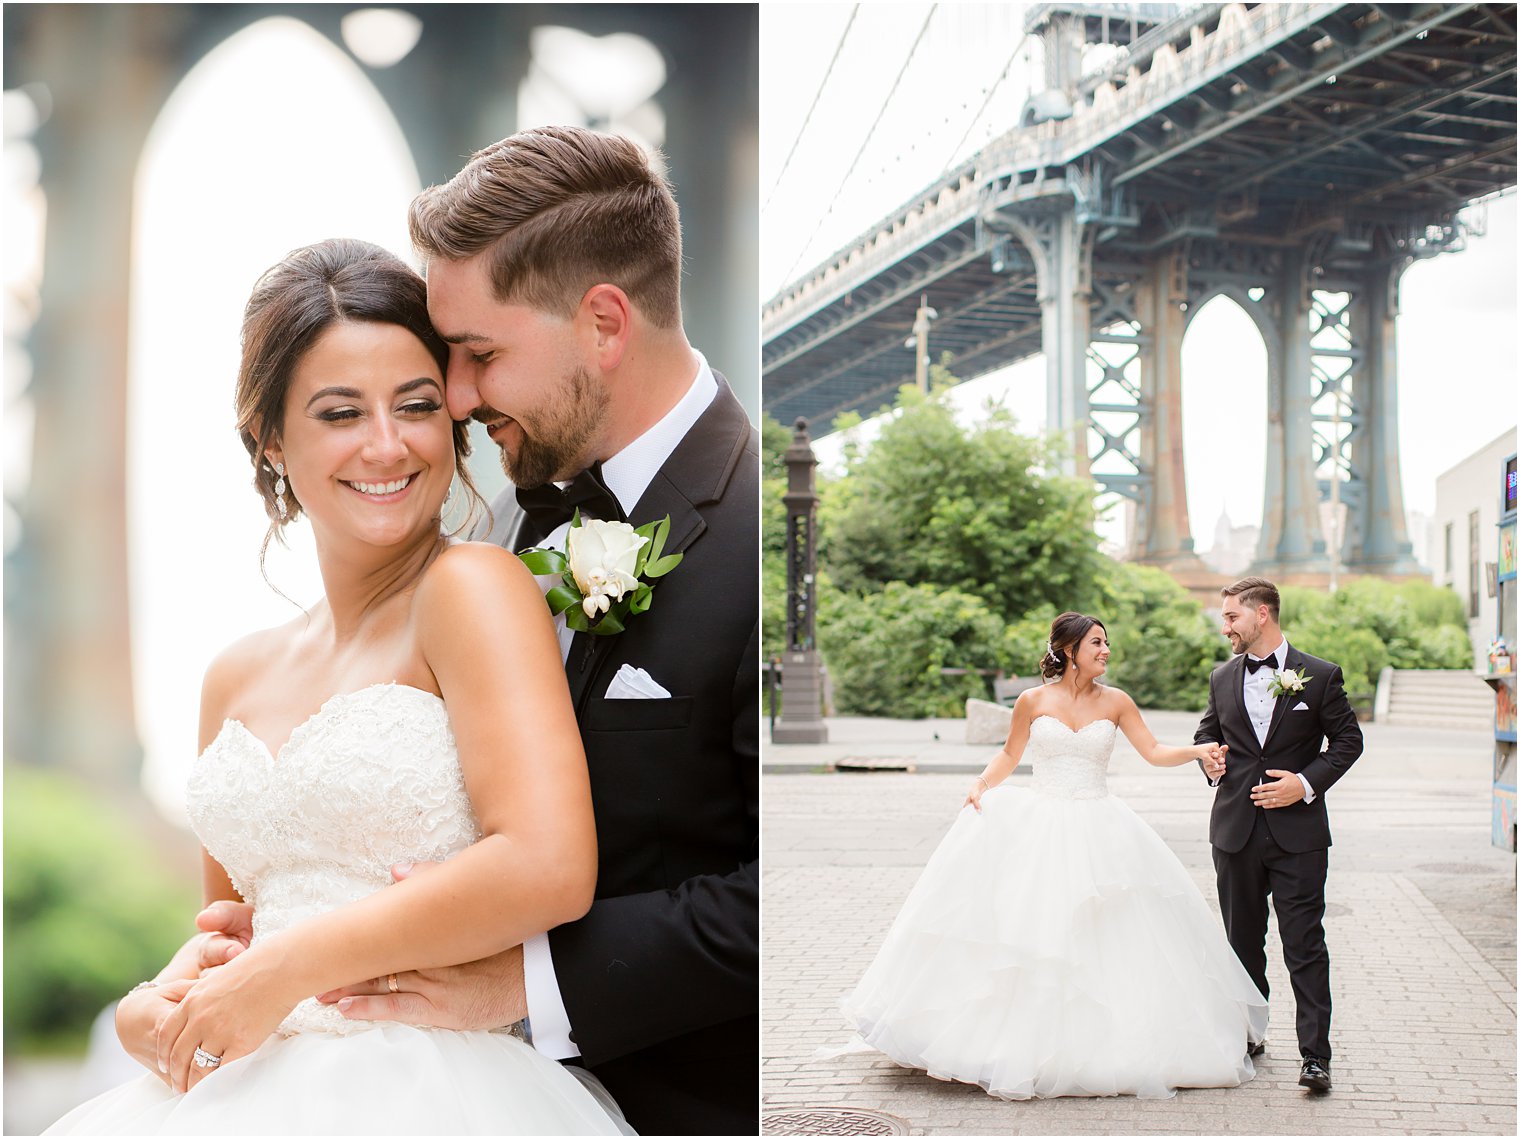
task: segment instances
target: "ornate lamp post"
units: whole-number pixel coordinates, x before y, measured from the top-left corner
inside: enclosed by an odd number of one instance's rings
[[[784,457],[788,475],[788,489],[783,498],[788,518],[787,547],[787,647],[783,660],[781,717],[772,730],[773,743],[826,743],[828,730],[821,716],[822,699],[820,665],[815,638],[816,596],[816,511],[818,498],[815,487],[816,458],[813,453],[805,419],[800,418],[795,422],[794,437]]]

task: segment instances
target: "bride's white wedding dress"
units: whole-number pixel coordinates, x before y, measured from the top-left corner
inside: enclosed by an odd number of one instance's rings
[[[1171,1096],[1175,1087],[1232,1087],[1254,1076],[1246,1045],[1264,1037],[1268,1009],[1189,874],[1157,834],[1107,788],[1107,769],[1117,730],[1112,720],[1095,721],[1074,732],[1058,719],[1041,715],[1032,722],[1025,758],[1034,769],[1029,788],[1002,784],[983,794],[981,814],[965,806],[908,897],[870,968],[841,1005],[868,1045],[937,1078],[975,1083],[1003,1099],[1129,1094],[1157,1098]]]
[[[445,859],[478,839],[444,703],[430,692],[386,683],[334,697],[293,733],[276,757],[238,721],[228,720],[193,768],[188,791],[189,814],[197,833],[255,912],[255,941],[390,885],[391,864]],[[631,1134],[605,1092],[506,1032],[466,1032],[346,1020],[333,1008],[304,1000],[254,1054],[225,1064],[180,1096],[150,1073],[77,1107],[46,1132],[201,1134]]]

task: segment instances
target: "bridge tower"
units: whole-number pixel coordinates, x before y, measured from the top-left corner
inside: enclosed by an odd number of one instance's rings
[[[1010,234],[1029,248],[1036,271],[1047,379],[1047,426],[1070,440],[1067,469],[1135,502],[1129,557],[1165,568],[1183,580],[1209,575],[1194,551],[1183,454],[1180,346],[1191,319],[1213,295],[1227,294],[1249,312],[1268,346],[1268,454],[1262,535],[1253,569],[1285,580],[1317,580],[1335,568],[1387,575],[1418,574],[1407,533],[1399,471],[1395,326],[1399,275],[1416,257],[1460,247],[1461,231],[1449,211],[1393,224],[1375,209],[1360,217],[1341,206],[1332,217],[1308,215],[1301,226],[1272,236],[1249,233],[1261,201],[1257,187],[1218,186],[1212,202],[1193,200],[1177,216],[1155,219],[1133,191],[1140,169],[1100,150],[1060,170],[1065,193],[1030,195],[1028,181],[1012,178],[1005,190],[987,195],[980,221],[989,230]],[[1020,126],[1037,130],[1103,98],[1082,75],[1081,51],[1095,42],[1121,45],[1153,73],[1179,70],[1174,5],[1131,4],[1125,20],[1109,5],[1041,4],[1031,7],[1024,27],[1043,41],[1046,89],[1031,97]],[[1327,550],[1319,506],[1334,498],[1346,511],[1340,551]],[[1191,47],[1231,27],[1228,12],[1213,29],[1190,28]],[[1188,127],[1189,114],[1173,111],[1158,124],[1163,131]],[[1146,137],[1142,126],[1139,150],[1165,147],[1165,135]]]

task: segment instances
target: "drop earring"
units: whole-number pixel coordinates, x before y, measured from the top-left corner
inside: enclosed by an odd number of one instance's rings
[[[274,472],[278,476],[274,488],[277,513],[282,520],[288,516],[288,508],[284,497],[287,490],[287,484],[285,478],[285,466],[282,461],[274,464]]]

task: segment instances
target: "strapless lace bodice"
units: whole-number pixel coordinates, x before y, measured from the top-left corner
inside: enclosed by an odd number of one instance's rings
[[[1116,734],[1116,723],[1105,719],[1092,721],[1074,732],[1063,722],[1051,716],[1041,714],[1032,721],[1025,757],[1033,769],[1031,786],[1036,790],[1055,797],[1084,799],[1106,797],[1109,793],[1106,776]]]
[[[372,893],[392,883],[389,867],[395,863],[443,860],[479,839],[479,830],[468,799],[445,706],[439,696],[404,685],[380,684],[330,698],[275,755],[239,721],[228,720],[191,770],[186,802],[193,827],[209,852],[226,869],[234,886],[255,908],[255,940],[273,936],[297,922]],[[306,1000],[280,1025],[282,1034],[309,1031],[352,1032],[369,1026],[342,1018],[335,1010]]]

